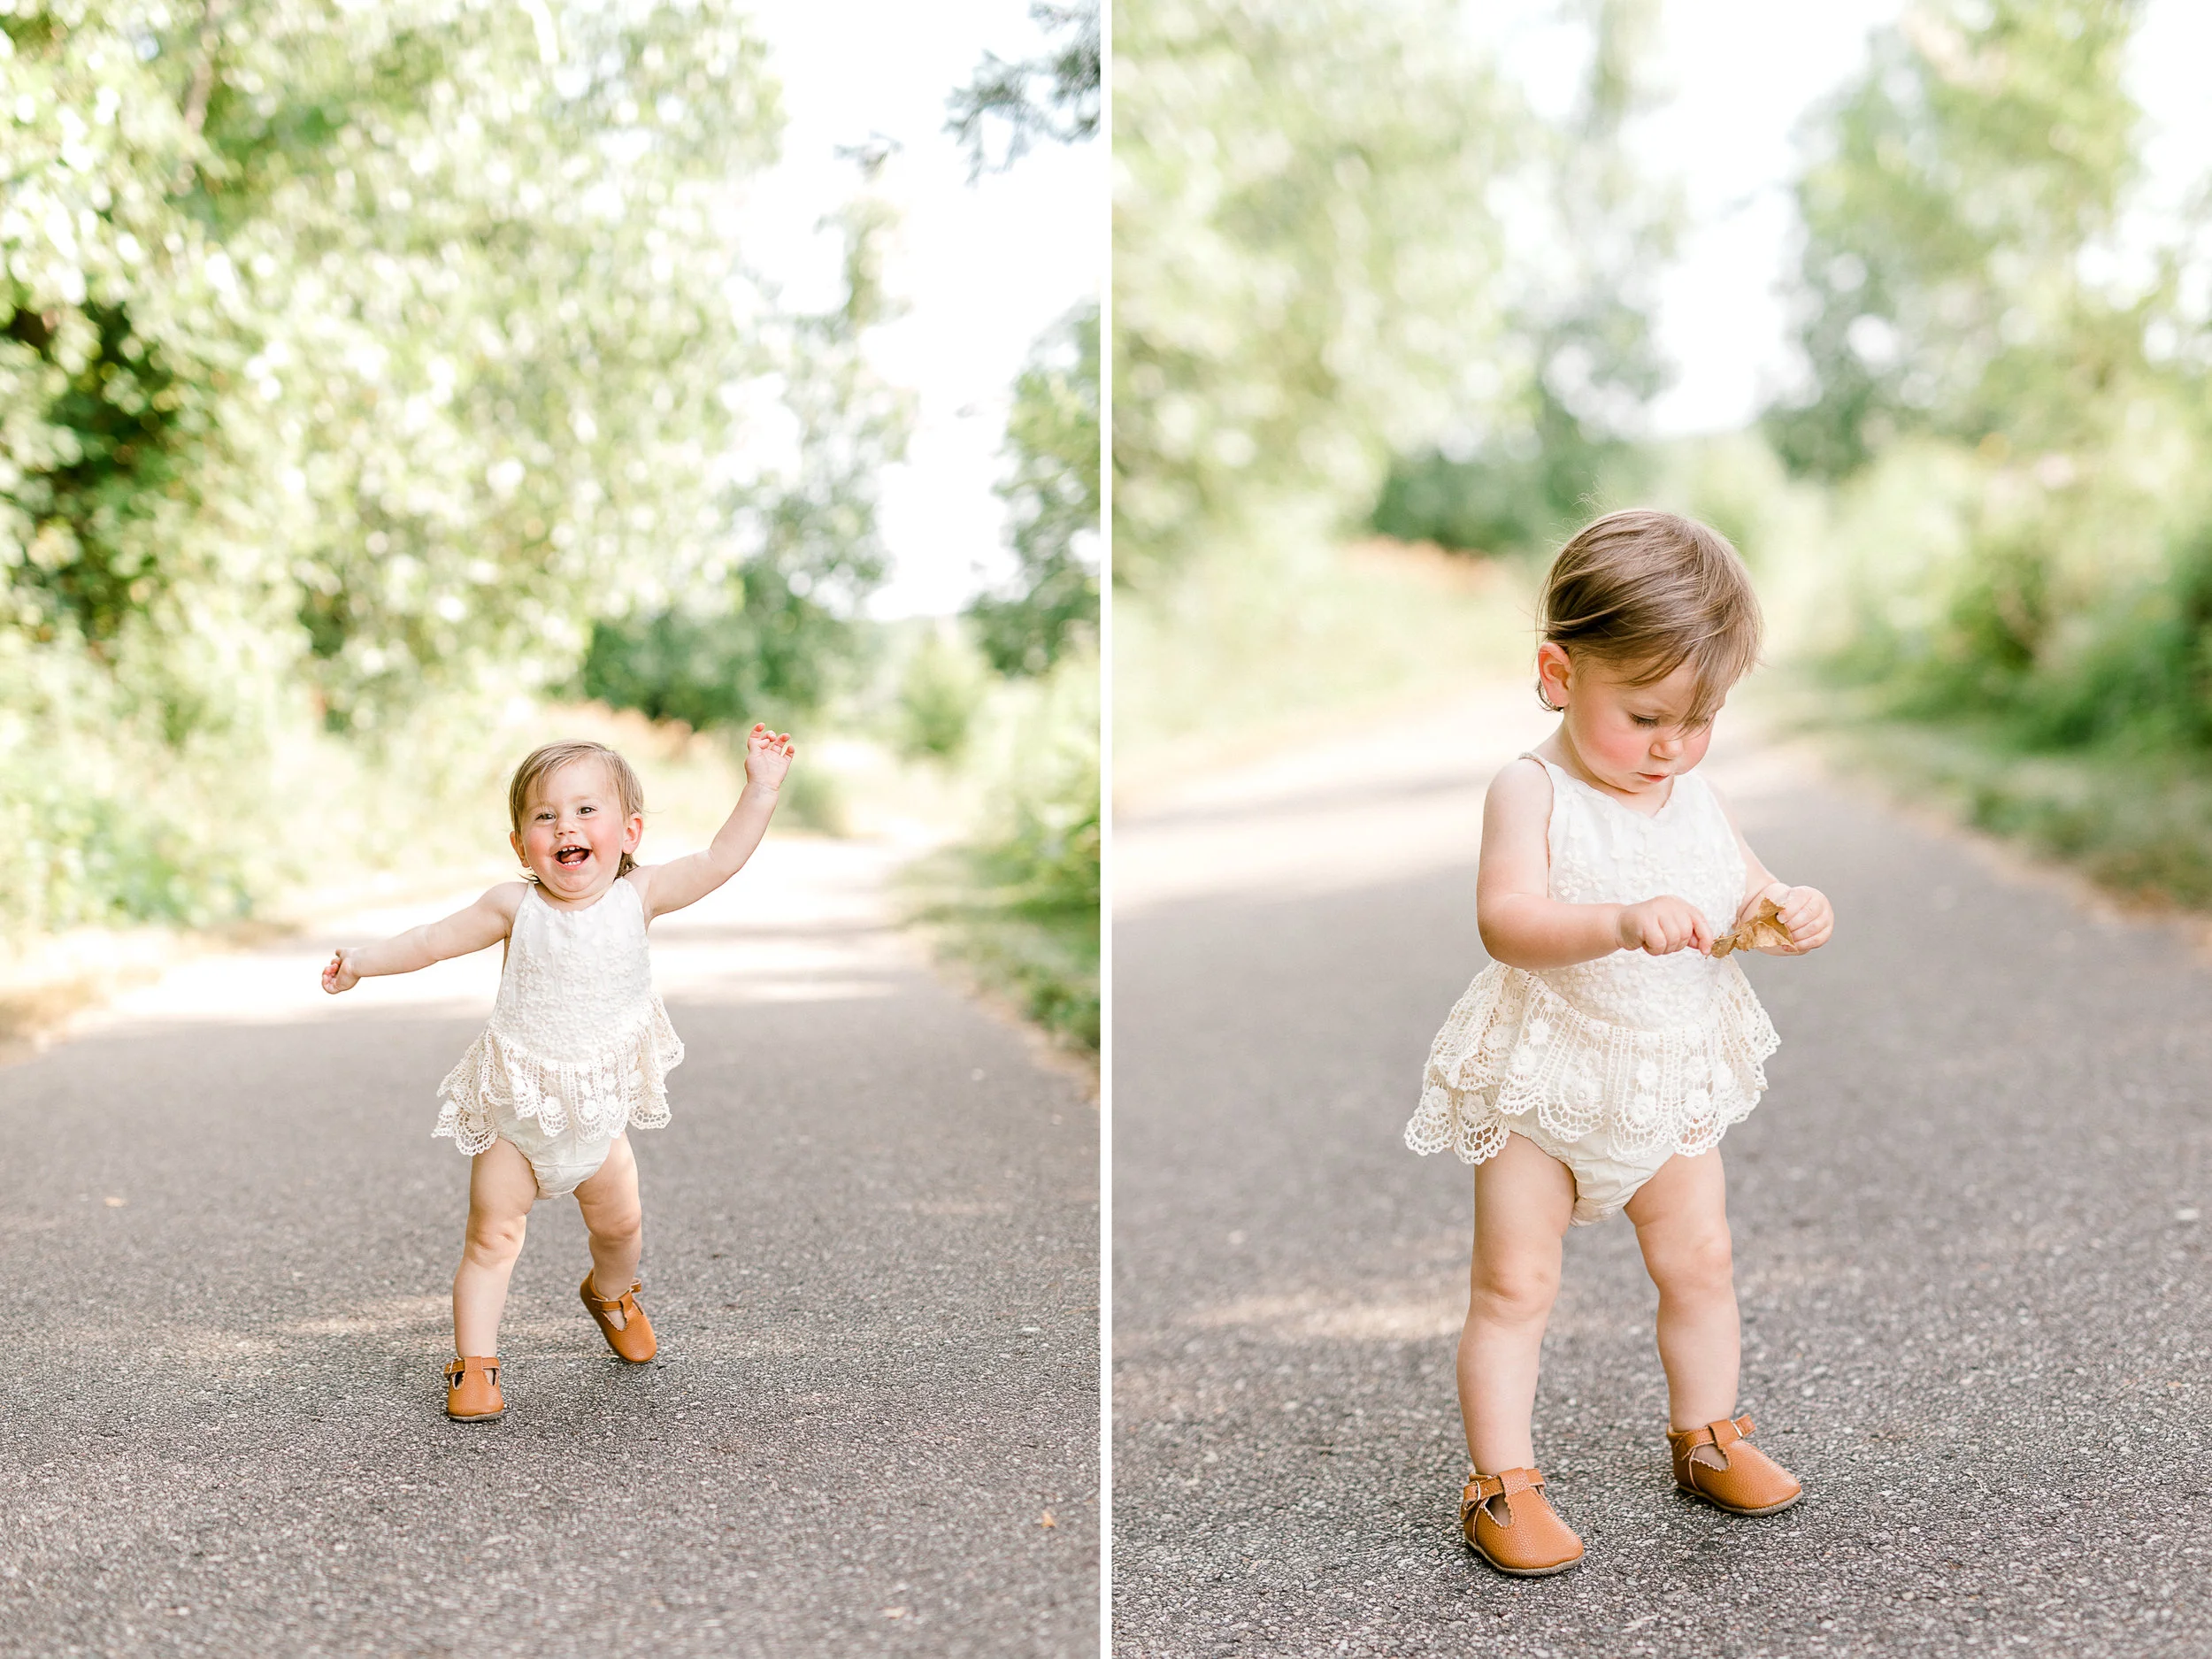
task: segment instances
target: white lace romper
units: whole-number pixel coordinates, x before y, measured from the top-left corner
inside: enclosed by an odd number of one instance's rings
[[[506,1138],[530,1159],[542,1196],[566,1194],[601,1167],[614,1138],[629,1127],[657,1128],[669,1122],[664,1079],[685,1052],[652,986],[641,890],[625,876],[588,908],[554,908],[533,885],[518,907],[490,1024],[440,1086],[441,1113],[434,1134],[452,1137],[459,1152],[472,1156]]]
[[[1671,1156],[1703,1154],[1752,1110],[1767,1085],[1762,1064],[1779,1044],[1772,1025],[1736,961],[1685,949],[1662,957],[1628,950],[1565,967],[1532,972],[1494,963],[1478,975],[1438,1033],[1427,1062],[1419,1106],[1404,1130],[1408,1147],[1424,1155],[1452,1148],[1465,1163],[1479,1164],[1503,1149],[1509,1133],[1521,1133],[1567,1165],[1576,1179],[1575,1225],[1596,1221],[1618,1210]],[[1700,908],[1717,935],[1732,926],[1747,880],[1740,848],[1717,796],[1695,772],[1677,775],[1665,804],[1647,817],[1538,757],[1554,792],[1548,831],[1548,895],[1562,902],[1632,903],[1671,894]]]

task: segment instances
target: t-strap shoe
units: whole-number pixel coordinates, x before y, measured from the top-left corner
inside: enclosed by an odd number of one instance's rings
[[[604,1299],[595,1294],[592,1275],[588,1271],[580,1287],[580,1297],[614,1352],[622,1359],[636,1364],[652,1360],[657,1349],[652,1327],[637,1302],[636,1294],[641,1288],[641,1281],[634,1279],[632,1286],[617,1299]],[[611,1316],[619,1310],[625,1322],[618,1327],[611,1320]]]
[[[1464,1540],[1494,1569],[1513,1577],[1540,1577],[1564,1571],[1578,1564],[1585,1552],[1582,1540],[1552,1509],[1541,1490],[1545,1479],[1535,1468],[1521,1468],[1486,1477],[1477,1472],[1463,1487],[1461,1520]]]
[[[1732,1420],[1721,1419],[1698,1428],[1668,1432],[1677,1486],[1728,1512],[1741,1516],[1762,1516],[1786,1509],[1802,1496],[1801,1483],[1749,1442],[1755,1425],[1747,1414]],[[1701,1457],[1700,1452],[1709,1446],[1714,1450]]]
[[[453,1420],[466,1422],[495,1420],[503,1415],[505,1406],[498,1381],[501,1362],[496,1356],[457,1357],[448,1364],[445,1373],[449,1392],[446,1412]]]

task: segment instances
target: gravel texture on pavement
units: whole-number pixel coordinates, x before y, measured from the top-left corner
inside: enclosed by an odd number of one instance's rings
[[[1281,795],[1123,822],[1119,841],[1233,833],[1265,849],[1306,838],[1314,879],[1138,905],[1116,927],[1114,1617],[1119,1659],[1242,1655],[2202,1655],[2212,1651],[2212,1443],[2205,1266],[2212,973],[2181,927],[2102,916],[2061,884],[1814,778],[1752,779],[1733,792],[1744,828],[1771,869],[1830,892],[1839,918],[1834,943],[1804,961],[1753,960],[1748,969],[1783,1037],[1763,1104],[1724,1141],[1746,1343],[1741,1400],[1767,1448],[1806,1481],[1805,1502],[1770,1520],[1728,1518],[1671,1489],[1650,1290],[1624,1218],[1570,1233],[1563,1289],[1547,1336],[1535,1440],[1555,1505],[1588,1543],[1586,1564],[1558,1578],[1517,1582],[1491,1572],[1460,1543],[1455,1509],[1466,1463],[1452,1383],[1471,1218],[1471,1173],[1453,1157],[1417,1158],[1400,1141],[1432,1033],[1483,959],[1474,923],[1473,849],[1491,756],[1454,775],[1381,780],[1384,806],[1459,812],[1455,856],[1377,856],[1325,817],[1360,777],[1315,758],[1303,800]]]
[[[327,1013],[123,1022],[0,1072],[11,1362],[0,1392],[0,1654],[534,1655],[1088,1655],[1097,1648],[1097,1110],[1073,1079],[1038,1065],[1024,1036],[943,987],[897,949],[846,954],[837,981],[772,973],[734,995],[698,977],[667,997],[689,1056],[671,1077],[672,1125],[634,1134],[646,1210],[645,1296],[661,1354],[634,1369],[609,1353],[576,1295],[588,1261],[574,1203],[550,1200],[534,1210],[503,1329],[506,1418],[463,1426],[442,1417],[449,1285],[465,1214],[466,1162],[431,1133],[435,1085],[480,1027],[483,1009],[396,1009],[343,998]],[[783,949],[739,903],[682,936],[702,959]]]

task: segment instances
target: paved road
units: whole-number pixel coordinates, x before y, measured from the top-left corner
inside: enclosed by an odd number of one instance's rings
[[[1453,1343],[1463,1308],[1472,1184],[1455,1160],[1415,1158],[1399,1142],[1431,1034],[1482,959],[1472,918],[1472,852],[1482,781],[1534,733],[1517,703],[1480,699],[1354,752],[1306,755],[1119,820],[1129,902],[1117,928],[1115,1598],[1120,1659],[1224,1655],[2202,1655],[2212,1651],[2212,1320],[2201,1213],[2212,1213],[2212,972],[2178,929],[2099,918],[2055,883],[2008,876],[1992,856],[1808,775],[1784,753],[1716,750],[1715,769],[1771,867],[1832,894],[1838,940],[1815,958],[1751,965],[1783,1039],[1764,1104],[1725,1141],[1747,1339],[1743,1402],[1809,1497],[1774,1521],[1733,1521],[1671,1493],[1649,1291],[1625,1223],[1575,1231],[1545,1358],[1536,1441],[1558,1506],[1590,1545],[1582,1571],[1524,1584],[1490,1574],[1456,1540],[1455,1505],[1464,1458],[1452,1388]]]
[[[780,837],[717,900],[655,926],[659,979],[689,1056],[671,1079],[673,1125],[637,1137],[647,1209],[646,1282],[662,1357],[633,1371],[609,1355],[574,1296],[587,1258],[573,1204],[539,1207],[503,1332],[510,1414],[498,1425],[455,1426],[442,1417],[449,1284],[465,1211],[466,1164],[431,1135],[434,1088],[488,1011],[495,955],[329,1000],[304,988],[326,944],[202,965],[0,1078],[0,1236],[10,1268],[0,1405],[0,1654],[532,1655],[1088,1655],[1097,1647],[1096,1111],[1075,1081],[1037,1065],[1022,1035],[940,986],[882,923],[879,856]]]

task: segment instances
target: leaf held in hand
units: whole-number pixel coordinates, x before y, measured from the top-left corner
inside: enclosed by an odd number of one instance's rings
[[[1723,958],[1735,949],[1787,949],[1793,944],[1788,929],[1781,920],[1778,907],[1771,898],[1762,898],[1755,910],[1740,921],[1734,930],[1716,941],[1710,954],[1715,959]]]

